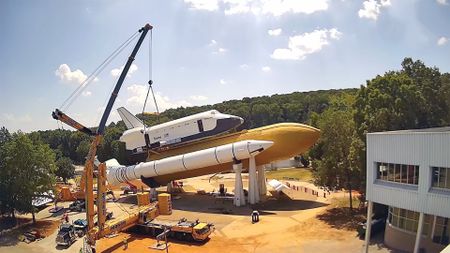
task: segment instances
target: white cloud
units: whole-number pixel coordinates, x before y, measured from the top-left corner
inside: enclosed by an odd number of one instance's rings
[[[289,13],[296,13],[311,14],[318,11],[328,10],[328,0],[255,0],[185,0],[191,9],[194,9],[212,11],[223,10],[225,15],[230,15],[251,13],[255,15],[265,15],[280,16]]]
[[[268,30],[268,34],[271,36],[279,36],[281,34],[282,30],[283,29],[279,28],[277,29],[272,29]]]
[[[212,52],[212,54],[225,54],[228,50],[229,49],[223,48],[218,48],[217,50]]]
[[[185,0],[183,1],[189,5],[191,9],[195,9],[211,11],[217,10],[219,6],[218,4],[218,0]]]
[[[135,110],[141,110],[148,90],[148,85],[133,84],[126,88],[129,95],[126,101],[126,105],[133,108],[129,109],[133,111]],[[177,101],[173,101],[166,96],[163,96],[161,93],[157,92],[155,96],[159,108],[161,112],[167,109],[171,108],[175,108],[183,106],[184,107],[192,106],[192,104],[184,100]],[[147,108],[150,106],[148,104]]]
[[[437,45],[442,46],[448,43],[448,38],[446,37],[440,37],[437,41]]]
[[[212,39],[209,44],[209,46],[215,46],[217,43],[217,41],[213,39]]]
[[[250,66],[246,64],[242,64],[238,67],[243,70],[247,70],[249,67]]]
[[[119,67],[121,68],[116,68],[111,70],[111,72],[110,72],[113,77],[117,77],[121,74],[124,67],[124,66]],[[129,69],[128,73],[127,74],[128,77],[132,74],[138,70],[138,66],[136,64],[132,64]]]
[[[193,95],[189,97],[191,98],[190,99],[194,101],[204,101],[208,99],[208,97],[201,95]]]
[[[275,16],[280,16],[287,13],[296,13],[311,14],[318,11],[328,10],[328,0],[305,0],[301,1],[295,0],[267,0],[265,1],[261,1],[262,4],[261,9],[261,14],[269,14]]]
[[[68,83],[82,84],[86,79],[88,77],[79,69],[77,69],[71,72],[71,68],[66,64],[61,64],[55,72],[55,75],[59,77],[61,81]],[[98,81],[97,77],[96,79],[95,77],[94,81]]]
[[[83,93],[82,91],[82,96],[87,97],[92,95],[92,92],[90,91],[84,91]]]
[[[448,5],[448,4],[447,0],[436,0],[437,3],[443,5]]]
[[[358,16],[361,18],[365,18],[370,19],[377,20],[378,17],[381,11],[381,8],[384,7],[390,6],[391,4],[390,0],[367,0],[363,2],[363,8],[358,11]]]
[[[211,47],[214,51],[213,50],[212,54],[223,54],[227,52],[229,50],[225,48],[219,46],[219,44],[216,40],[212,39],[208,45],[208,47]]]
[[[264,66],[264,68],[263,66],[261,70],[264,72],[270,72],[271,70],[272,69],[268,66]]]
[[[219,80],[220,84],[224,85],[227,84],[227,81],[223,79],[221,79]]]
[[[329,29],[315,30],[312,32],[294,36],[289,38],[288,48],[281,48],[275,49],[270,58],[284,60],[301,60],[305,59],[307,55],[315,53],[320,51],[325,46],[329,44],[331,40],[339,40],[342,35],[336,28]]]
[[[224,9],[224,14],[227,15],[231,15],[243,13],[247,13],[251,11],[250,1],[248,0],[223,0],[224,4],[226,4],[228,8],[226,9]]]

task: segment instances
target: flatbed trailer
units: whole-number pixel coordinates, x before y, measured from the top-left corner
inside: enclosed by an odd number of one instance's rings
[[[193,222],[187,221],[184,217],[178,221],[170,221],[164,220],[154,219],[145,223],[137,224],[136,228],[137,228],[139,233],[147,234],[156,237],[162,233],[167,229],[169,230],[166,236],[182,241],[196,241],[201,242],[206,240],[214,229],[214,225],[210,223],[200,222],[197,220]]]

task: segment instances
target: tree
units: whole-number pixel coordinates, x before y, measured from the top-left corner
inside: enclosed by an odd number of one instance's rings
[[[88,154],[90,148],[91,142],[88,140],[84,140],[80,142],[76,149],[77,158],[76,159],[78,163],[82,163],[84,162],[86,157]]]
[[[54,184],[55,158],[55,154],[47,145],[40,143],[35,144],[24,134],[19,132],[13,135],[12,139],[3,145],[2,156],[4,162],[0,171],[0,185],[2,185],[2,194],[0,194],[0,200],[1,210],[14,216],[15,211],[22,213],[32,213],[33,217],[33,222],[35,222],[34,214],[35,210],[32,204],[33,197],[41,196],[53,188]]]
[[[318,120],[318,126],[321,130],[321,136],[318,145],[313,149],[321,149],[320,151],[314,150],[309,153],[313,158],[313,178],[315,184],[331,190],[340,189],[345,189],[349,191],[350,211],[353,209],[352,190],[358,188],[361,181],[359,167],[354,166],[355,162],[350,159],[352,159],[351,150],[351,145],[354,140],[355,127],[351,108],[353,96],[343,96],[335,99],[330,107],[321,114]]]
[[[437,68],[427,67],[422,61],[414,61],[410,58],[405,58],[402,64],[402,69],[398,71],[390,71],[381,76],[379,75],[371,80],[367,81],[366,86],[362,86],[358,92],[356,98],[354,105],[354,118],[356,129],[358,139],[352,142],[352,160],[355,166],[359,167],[362,174],[365,174],[366,169],[366,134],[372,132],[407,129],[413,129],[444,126],[450,124],[450,79],[448,73],[441,74]]]
[[[55,173],[55,175],[60,177],[63,179],[64,183],[66,183],[68,178],[72,178],[74,176],[75,168],[72,163],[71,159],[66,157],[62,157],[58,159],[56,163],[57,167],[57,169]]]
[[[1,147],[7,142],[11,139],[11,135],[7,129],[3,126],[4,127],[0,128],[0,147]]]
[[[5,169],[5,153],[4,148],[5,144],[11,140],[11,135],[8,130],[4,127],[3,126],[0,130],[0,194],[0,214],[2,214],[7,213],[8,209],[4,199],[2,196],[6,191],[8,187],[7,181],[6,178],[3,178],[4,173]]]

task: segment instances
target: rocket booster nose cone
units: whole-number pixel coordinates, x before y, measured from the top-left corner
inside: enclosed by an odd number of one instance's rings
[[[248,146],[250,153],[259,152],[261,152],[271,147],[274,143],[273,141],[251,140],[248,144]]]

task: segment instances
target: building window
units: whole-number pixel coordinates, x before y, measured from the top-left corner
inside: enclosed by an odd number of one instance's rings
[[[438,167],[432,167],[432,187],[450,189],[450,168]]]
[[[393,207],[389,207],[388,222],[393,226],[400,229],[416,233],[418,226],[419,214],[420,213],[404,209]],[[423,235],[428,235],[431,227],[432,219],[432,215],[425,215],[423,227],[422,232]]]
[[[376,162],[377,175],[377,179],[393,182],[408,184],[418,185],[419,173],[419,166],[415,165],[408,165],[400,164],[386,163]]]
[[[449,244],[449,231],[450,233],[449,226],[449,218],[439,217],[441,216],[436,216],[435,231],[434,229],[433,238],[433,242],[445,245]]]

